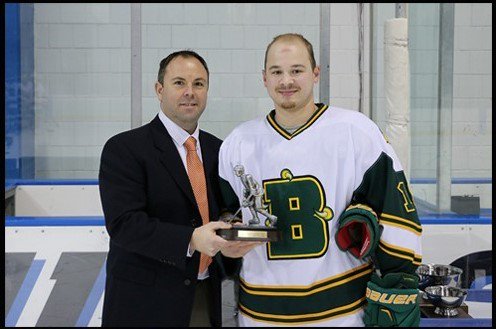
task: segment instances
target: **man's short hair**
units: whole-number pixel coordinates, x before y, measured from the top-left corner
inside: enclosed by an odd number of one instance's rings
[[[186,58],[193,57],[199,60],[202,65],[203,65],[207,72],[207,78],[209,78],[209,70],[206,61],[197,53],[193,51],[189,50],[183,50],[172,53],[165,58],[161,60],[158,73],[158,77],[157,79],[162,85],[164,81],[163,81],[166,69],[169,64],[174,58],[178,57],[182,57]]]
[[[285,33],[287,34],[283,34],[276,36],[266,48],[264,64],[264,70],[266,69],[267,59],[267,57],[269,50],[274,43],[278,41],[291,41],[298,40],[302,42],[305,46],[306,47],[308,52],[312,70],[316,68],[316,63],[312,44],[305,38],[300,34],[294,33]]]

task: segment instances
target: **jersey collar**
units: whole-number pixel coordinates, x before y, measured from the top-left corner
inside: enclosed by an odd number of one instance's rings
[[[294,137],[302,132],[312,125],[325,111],[328,107],[328,105],[321,103],[316,103],[318,108],[312,115],[304,125],[299,128],[291,134],[279,125],[277,123],[275,119],[275,108],[267,115],[267,120],[270,125],[282,136],[288,140],[290,140]]]

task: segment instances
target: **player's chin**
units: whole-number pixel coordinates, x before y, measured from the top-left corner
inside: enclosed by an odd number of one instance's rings
[[[280,103],[281,108],[288,110],[290,110],[296,108],[296,102],[292,101],[284,101]]]

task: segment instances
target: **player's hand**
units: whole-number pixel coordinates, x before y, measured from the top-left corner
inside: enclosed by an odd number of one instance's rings
[[[228,241],[220,250],[222,254],[227,257],[234,258],[238,258],[242,257],[254,248],[263,244],[265,242],[253,241]]]
[[[190,252],[192,253],[196,250],[209,256],[212,257],[220,250],[229,242],[224,239],[216,234],[216,229],[227,229],[232,228],[230,224],[220,221],[212,221],[195,229],[193,232],[190,243]]]

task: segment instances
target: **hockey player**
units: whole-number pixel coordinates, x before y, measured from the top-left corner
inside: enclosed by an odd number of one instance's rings
[[[244,255],[240,275],[239,304],[239,326],[292,325],[309,326],[418,326],[420,315],[417,299],[419,281],[414,271],[421,262],[420,238],[422,230],[410,190],[397,156],[376,125],[361,113],[314,102],[313,89],[319,78],[319,68],[315,62],[312,45],[300,34],[284,34],[276,37],[266,48],[263,80],[275,107],[267,116],[246,122],[236,127],[223,143],[219,155],[219,170],[224,198],[231,211],[237,210],[243,197],[243,186],[232,170],[237,165],[242,165],[264,188],[264,203],[269,206],[269,212],[278,218],[277,227],[282,233],[281,240],[260,245]],[[248,210],[243,209],[243,218],[250,218]]]

